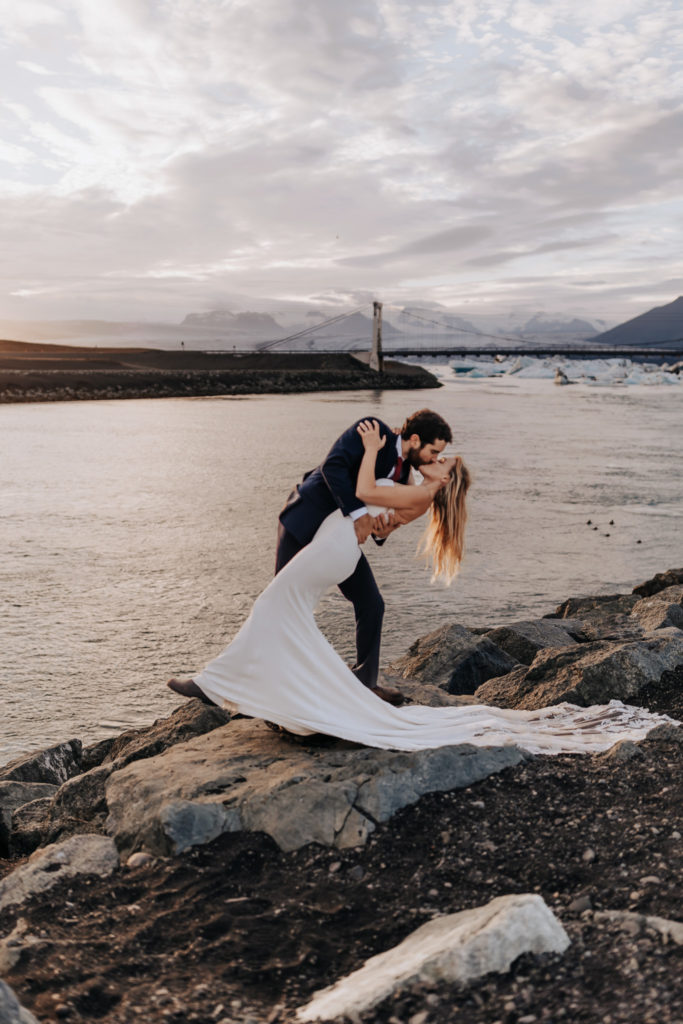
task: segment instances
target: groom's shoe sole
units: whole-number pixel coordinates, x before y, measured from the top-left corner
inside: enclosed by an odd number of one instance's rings
[[[173,692],[190,699],[194,698],[198,699],[205,704],[211,706],[218,706],[203,693],[193,680],[181,680],[174,678],[168,680],[167,685]]]

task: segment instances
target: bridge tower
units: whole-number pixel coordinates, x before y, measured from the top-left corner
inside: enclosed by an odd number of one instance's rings
[[[382,351],[382,303],[374,300],[373,305],[373,326],[372,347],[369,364],[370,368],[379,372],[383,372],[384,368],[384,361]]]

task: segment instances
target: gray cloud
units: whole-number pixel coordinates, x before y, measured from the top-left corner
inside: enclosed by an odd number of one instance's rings
[[[622,303],[656,272],[674,282],[683,272],[677,225],[683,217],[680,177],[683,135],[683,14],[675,5],[633,0],[624,8],[578,0],[542,5],[530,0],[466,0],[410,6],[396,0],[264,0],[258,4],[216,4],[214,0],[134,0],[97,6],[89,0],[57,0],[52,4],[16,5],[5,13],[7,88],[0,114],[0,192],[3,202],[0,315],[120,315],[124,306],[161,318],[223,302],[227,296],[304,302],[328,295],[335,304],[360,295],[457,305],[462,299],[488,306],[543,303],[571,309]],[[527,276],[509,272],[522,258]]]
[[[496,266],[518,259],[536,255],[546,254],[580,248],[592,247],[618,238],[617,234],[605,234],[588,238],[545,243],[529,249],[521,249],[484,255],[467,261],[468,265],[481,267]]]
[[[338,261],[341,265],[356,266],[378,266],[408,260],[415,256],[440,255],[459,252],[467,249],[474,243],[481,241],[492,233],[491,229],[483,225],[473,224],[445,230],[427,236],[394,250],[372,253],[361,256],[343,258]]]

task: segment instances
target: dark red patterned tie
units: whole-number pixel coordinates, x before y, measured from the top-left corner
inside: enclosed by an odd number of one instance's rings
[[[393,473],[391,478],[395,481],[399,481],[401,474],[403,463],[403,458],[399,455],[397,459],[396,465]]]

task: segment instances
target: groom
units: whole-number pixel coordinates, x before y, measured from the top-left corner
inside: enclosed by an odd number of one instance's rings
[[[397,524],[373,518],[356,495],[357,477],[365,449],[357,432],[358,420],[339,437],[320,466],[305,474],[302,481],[291,494],[279,517],[276,563],[276,574],[312,539],[323,520],[338,508],[353,520],[359,545],[371,535],[380,545]],[[353,604],[356,622],[356,663],[352,669],[358,679],[384,699],[397,704],[401,695],[378,685],[379,660],[384,603],[367,560],[362,553],[354,573],[338,585],[342,593]],[[451,429],[440,415],[425,408],[411,415],[397,433],[379,420],[380,435],[388,441],[377,454],[376,478],[391,478],[403,484],[408,481],[411,469],[434,462],[452,438]]]

